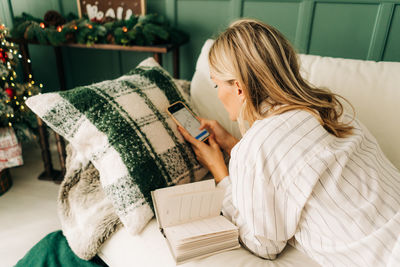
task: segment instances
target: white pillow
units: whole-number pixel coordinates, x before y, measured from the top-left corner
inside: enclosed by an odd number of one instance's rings
[[[376,138],[383,151],[396,167],[400,169],[400,120],[397,116],[400,112],[400,62],[375,62],[371,61],[324,57],[309,55],[299,55],[303,76],[315,85],[328,88],[332,91],[347,98],[355,107],[357,118],[361,120]],[[210,79],[208,60],[208,52],[214,40],[209,39],[205,42],[197,62],[195,73],[192,80],[191,91],[192,102],[201,117],[218,120],[222,126],[239,139],[241,135],[236,122],[232,122],[217,96],[217,90]]]
[[[355,108],[356,116],[369,130],[374,135],[383,151],[392,163],[400,170],[400,121],[399,117],[400,109],[400,62],[379,62],[339,58],[323,57],[311,55],[300,55],[302,74],[308,81],[317,86],[327,87],[332,91],[346,98]]]

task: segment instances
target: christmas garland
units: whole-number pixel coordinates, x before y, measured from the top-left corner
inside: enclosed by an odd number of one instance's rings
[[[79,18],[73,14],[69,14],[66,18],[62,17],[57,11],[48,11],[45,15],[43,19],[37,18],[23,12],[21,16],[15,18],[13,30],[11,32],[12,37],[17,38],[23,38],[29,41],[39,42],[41,44],[50,44],[56,46],[65,43],[75,43],[91,45],[96,43],[105,44],[132,45],[139,45],[143,46],[165,44],[169,43],[176,44],[180,44],[188,41],[188,35],[181,31],[171,27],[163,16],[156,14],[150,14],[138,16],[133,14],[129,20],[118,20],[108,17],[101,20],[94,19],[90,20],[86,17]]]

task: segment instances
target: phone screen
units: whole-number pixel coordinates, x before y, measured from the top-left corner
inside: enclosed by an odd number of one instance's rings
[[[200,123],[193,115],[183,104],[179,102],[168,108],[169,111],[178,122],[194,137],[198,140],[202,141],[206,139],[209,135],[208,131],[204,129],[205,130],[199,130],[200,124]]]

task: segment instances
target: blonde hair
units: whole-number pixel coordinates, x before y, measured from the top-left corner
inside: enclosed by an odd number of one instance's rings
[[[305,80],[300,74],[300,69],[296,52],[282,34],[274,28],[257,20],[249,19],[240,19],[229,26],[224,32],[220,34],[211,47],[209,54],[209,63],[212,76],[232,84],[234,80],[239,81],[246,100],[241,113],[251,126],[255,120],[275,115],[281,114],[289,110],[300,109],[306,110],[315,116],[326,130],[337,137],[344,137],[351,135],[353,127],[338,120],[343,113],[343,107],[338,98],[344,98],[321,88],[314,87]],[[263,102],[270,106],[269,111],[265,114],[262,109]]]

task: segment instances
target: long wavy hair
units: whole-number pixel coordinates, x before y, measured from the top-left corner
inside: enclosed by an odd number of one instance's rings
[[[271,26],[253,19],[241,19],[234,22],[222,33],[216,39],[209,52],[209,62],[211,75],[230,84],[238,80],[246,99],[240,112],[250,125],[256,120],[283,113],[290,110],[299,109],[305,110],[314,115],[328,132],[338,137],[344,137],[351,135],[353,127],[338,120],[344,111],[342,104],[338,98],[348,101],[339,95],[330,92],[326,89],[318,88],[307,82],[300,74],[300,69],[296,52],[284,36],[277,30]],[[267,113],[263,112],[263,103],[270,107]]]

